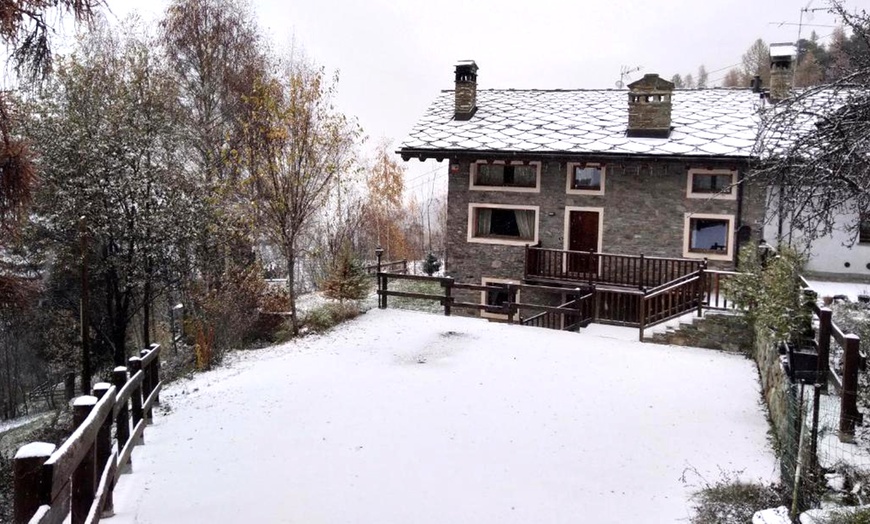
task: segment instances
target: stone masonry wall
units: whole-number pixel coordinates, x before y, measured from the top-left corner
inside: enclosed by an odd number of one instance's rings
[[[524,247],[474,243],[468,243],[468,203],[489,203],[539,206],[539,237],[541,248],[565,249],[565,206],[603,208],[602,251],[609,253],[672,257],[683,257],[685,212],[737,215],[738,207],[736,200],[691,199],[686,197],[688,168],[744,168],[737,162],[718,164],[709,162],[625,160],[605,162],[605,195],[574,195],[566,193],[567,161],[598,161],[592,158],[543,159],[531,157],[520,160],[542,160],[541,188],[539,193],[469,190],[469,172],[472,159],[453,160],[458,164],[458,172],[450,172],[448,185],[447,274],[460,282],[480,282],[482,277],[504,278],[520,281],[523,276]],[[753,186],[744,187],[743,223],[750,226],[754,235],[758,234],[763,216],[764,193]],[[711,267],[729,268],[733,265],[728,262],[711,262]],[[467,298],[478,302],[479,294]]]

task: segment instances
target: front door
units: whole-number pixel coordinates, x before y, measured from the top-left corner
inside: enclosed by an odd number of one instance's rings
[[[599,239],[600,214],[596,211],[573,211],[569,212],[568,229],[568,250],[573,251],[581,251],[586,253],[598,251]],[[582,273],[597,272],[597,262],[587,254],[568,254],[568,272],[575,273]]]

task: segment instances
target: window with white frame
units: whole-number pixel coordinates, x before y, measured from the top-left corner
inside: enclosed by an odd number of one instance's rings
[[[481,291],[481,304],[489,307],[481,312],[481,316],[492,318],[507,318],[507,314],[502,312],[504,308],[511,298],[508,288],[508,284],[517,284],[515,280],[487,277],[483,277],[481,281],[482,285],[492,288],[491,290]],[[514,301],[519,302],[520,291],[516,289],[515,294]]]
[[[720,199],[735,200],[737,197],[737,172],[732,170],[718,169],[690,169],[688,174],[687,189],[687,197],[692,198]]]
[[[521,206],[494,204],[469,204],[468,242],[516,245],[533,244],[537,243],[538,231],[538,206]]]
[[[566,191],[570,194],[585,194],[600,195],[604,194],[605,186],[605,166],[595,163],[568,163],[567,176],[567,184]]]
[[[685,216],[685,229],[684,256],[688,258],[708,258],[712,260],[731,260],[733,255],[733,228],[734,220],[733,215],[694,214],[688,212]]]
[[[501,161],[478,161],[472,164],[470,190],[493,190],[527,192],[540,192],[540,176],[541,162]]]

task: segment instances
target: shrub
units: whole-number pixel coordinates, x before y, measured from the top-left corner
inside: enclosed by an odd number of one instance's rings
[[[430,276],[437,272],[441,269],[442,264],[440,260],[432,253],[428,253],[425,258],[423,262],[422,268],[425,273]]]
[[[693,495],[694,504],[693,508],[695,513],[689,521],[693,524],[743,524],[751,522],[755,512],[765,509],[783,505],[784,499],[777,486],[767,485],[736,480],[727,475],[713,484],[709,484]]]
[[[347,300],[360,300],[367,296],[371,288],[371,279],[366,273],[361,263],[355,258],[349,250],[345,250],[338,258],[321,284],[324,296],[342,301]]]
[[[870,524],[870,508],[865,508],[855,511],[847,511],[845,510],[833,512],[829,518],[825,522],[825,524]]]
[[[330,303],[313,309],[307,313],[303,320],[303,327],[315,332],[322,332],[327,330],[342,322],[355,318],[360,314],[360,310],[357,305],[349,303]]]

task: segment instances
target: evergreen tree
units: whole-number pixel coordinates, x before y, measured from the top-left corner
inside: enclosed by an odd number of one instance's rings
[[[425,273],[430,276],[439,271],[442,265],[440,260],[431,252],[426,255],[422,268]]]

